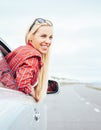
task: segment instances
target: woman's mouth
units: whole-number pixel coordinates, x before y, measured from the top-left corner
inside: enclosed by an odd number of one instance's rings
[[[45,45],[43,46],[42,47],[43,50],[47,50],[49,48]]]

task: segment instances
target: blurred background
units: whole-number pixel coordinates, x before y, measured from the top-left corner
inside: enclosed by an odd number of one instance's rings
[[[0,37],[3,38],[10,47],[12,50],[21,45],[25,45],[25,34],[29,26],[33,21],[36,18],[42,17],[43,18],[48,19],[52,21],[54,25],[54,35],[51,54],[50,69],[50,75],[53,76],[69,79],[76,80],[83,82],[100,82],[101,80],[101,25],[101,1],[99,0],[59,0],[61,1],[55,0],[42,0],[44,1],[34,0],[1,0],[0,3]]]

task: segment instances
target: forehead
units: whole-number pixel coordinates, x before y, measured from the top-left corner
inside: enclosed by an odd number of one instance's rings
[[[36,33],[44,33],[49,34],[53,34],[53,27],[51,26],[41,26],[37,31]]]

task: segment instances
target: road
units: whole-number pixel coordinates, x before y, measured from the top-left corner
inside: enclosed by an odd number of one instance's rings
[[[48,95],[46,99],[47,105],[47,130],[101,130],[101,95],[101,91],[100,91],[86,87],[84,86],[86,85],[77,85],[73,84],[75,85],[65,85],[60,87],[60,90],[58,94],[50,95]]]

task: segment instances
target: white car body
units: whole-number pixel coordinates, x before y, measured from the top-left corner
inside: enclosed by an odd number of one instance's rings
[[[25,94],[21,92],[5,88],[0,87],[0,130],[45,130],[47,129],[46,122],[46,107],[44,103],[43,102],[37,103],[36,103],[32,97]]]

